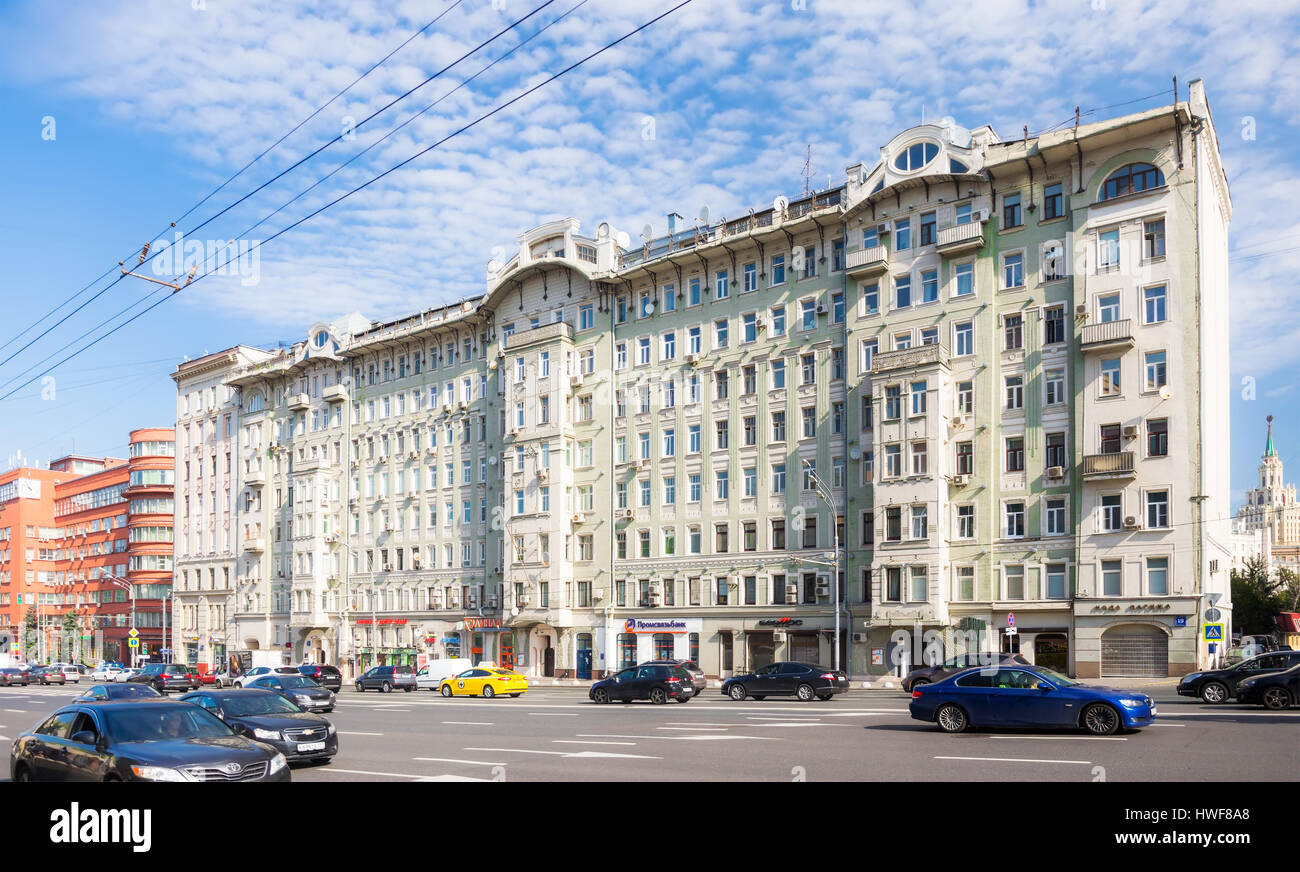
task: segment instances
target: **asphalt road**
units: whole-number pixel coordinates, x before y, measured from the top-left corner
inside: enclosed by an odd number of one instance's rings
[[[908,696],[898,691],[852,691],[825,703],[776,700],[732,702],[712,688],[690,703],[593,705],[582,688],[537,688],[517,699],[444,699],[430,692],[379,694],[345,689],[331,718],[339,730],[341,751],[330,764],[294,768],[293,781],[376,781],[451,780],[580,781],[808,780],[881,781],[1049,780],[1054,781],[1293,781],[1300,777],[1300,708],[1278,713],[1235,705],[1213,706],[1178,697],[1170,684],[1142,688],[1160,705],[1156,724],[1140,732],[1099,739],[1076,732],[984,731],[951,736],[908,716]],[[73,697],[82,687],[0,688],[0,739],[6,742]]]

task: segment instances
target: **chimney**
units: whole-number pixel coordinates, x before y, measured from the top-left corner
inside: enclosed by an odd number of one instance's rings
[[[674,212],[667,215],[667,220],[668,232],[670,237],[674,236],[676,232],[677,220],[685,218],[678,213]]]

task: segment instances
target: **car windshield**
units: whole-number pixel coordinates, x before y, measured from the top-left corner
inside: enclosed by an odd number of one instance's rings
[[[160,698],[160,694],[147,684],[117,684],[113,685],[106,685],[101,688],[108,698]]]
[[[232,731],[212,715],[200,708],[187,704],[183,706],[141,705],[133,704],[119,708],[105,708],[104,713],[107,723],[107,732],[118,742],[170,741],[227,737],[232,735]]]
[[[271,694],[256,694],[254,695],[243,695],[225,698],[220,700],[222,706],[228,715],[239,717],[278,714],[296,713],[302,711],[299,707],[280,696]]]
[[[298,675],[292,676],[282,676],[280,679],[281,686],[285,688],[318,688],[319,686],[316,682],[304,676]]]
[[[1052,670],[1041,667],[1035,666],[1036,671],[1053,683],[1063,687],[1077,686],[1079,682],[1062,675]]]

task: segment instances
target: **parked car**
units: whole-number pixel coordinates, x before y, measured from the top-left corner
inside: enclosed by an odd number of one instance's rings
[[[61,668],[52,666],[36,666],[30,671],[29,676],[32,683],[48,686],[53,684],[66,685],[67,679]]]
[[[705,674],[695,661],[685,660],[654,660],[638,665],[663,665],[680,667],[686,670],[691,676],[691,684],[696,697],[703,693],[707,687]]]
[[[1190,673],[1182,678],[1176,690],[1181,695],[1201,698],[1206,703],[1224,703],[1237,696],[1241,681],[1266,673],[1285,670],[1300,663],[1300,652],[1290,651],[1277,651],[1245,659],[1227,668]]]
[[[1261,705],[1273,710],[1284,710],[1300,701],[1300,660],[1294,665],[1283,671],[1256,675],[1240,681],[1238,685],[1238,698],[1241,703]]]
[[[76,665],[68,664],[59,664],[52,668],[58,668],[64,675],[67,682],[78,684],[82,674]]]
[[[692,674],[683,667],[663,664],[644,664],[622,670],[609,677],[593,683],[589,691],[589,698],[600,705],[615,701],[627,703],[637,700],[648,700],[655,704],[663,704],[671,700],[681,703],[686,703],[695,696]]]
[[[903,690],[909,692],[917,686],[935,682],[964,669],[977,666],[1031,665],[1021,654],[1007,653],[986,653],[970,653],[951,658],[936,664],[918,666],[910,670],[903,679],[902,684]]]
[[[440,692],[443,697],[462,696],[481,696],[485,698],[506,694],[516,698],[529,689],[526,677],[521,674],[508,669],[483,667],[469,669],[455,676],[444,679],[440,685]]]
[[[143,671],[139,668],[124,668],[121,672],[117,673],[112,680],[121,683],[129,682],[132,677],[138,675]]]
[[[342,676],[340,670],[336,667],[326,664],[305,664],[297,667],[297,671],[302,675],[313,680],[318,684],[335,693],[341,692]]]
[[[164,696],[150,685],[141,683],[113,683],[92,686],[77,696],[77,700],[100,701],[120,699],[156,699]]]
[[[35,728],[20,735],[11,746],[10,773],[14,782],[121,781],[291,781],[285,756],[268,745],[237,736],[231,728],[201,707],[180,701],[131,699],[101,702],[81,702],[61,708]]]
[[[1256,654],[1260,654],[1280,650],[1281,644],[1275,636],[1264,634],[1242,635],[1239,644],[1248,652],[1252,651]]]
[[[335,704],[335,695],[308,678],[294,671],[293,675],[268,674],[259,676],[244,686],[276,693],[305,709],[313,711],[333,711]]]
[[[1045,668],[1015,666],[996,669],[972,668],[913,690],[909,710],[914,719],[936,723],[944,732],[957,733],[973,727],[984,728],[1008,727],[1081,728],[1095,735],[1108,735],[1120,730],[1137,729],[1152,724],[1156,715],[1156,703],[1141,691],[1116,689],[1082,684]]]
[[[418,689],[427,689],[431,691],[438,691],[444,679],[449,678],[474,667],[473,661],[463,658],[432,659],[416,673],[416,684]]]
[[[416,678],[413,669],[409,666],[376,666],[369,669],[355,680],[355,687],[358,692],[362,692],[368,689],[377,689],[383,692],[390,692],[396,688],[409,692],[416,689]]]
[[[220,719],[238,734],[250,739],[273,746],[291,762],[298,761],[328,762],[338,751],[337,729],[324,717],[304,711],[301,707],[277,693],[265,689],[242,689],[206,690],[181,696],[181,700],[199,705]]]
[[[90,673],[91,680],[109,682],[116,680],[117,676],[126,670],[123,667],[114,665],[104,665],[98,667]]]
[[[137,674],[127,679],[128,682],[148,683],[161,693],[169,691],[183,691],[196,690],[200,686],[197,670],[184,664],[170,663],[152,663],[147,665]]]
[[[29,672],[15,667],[8,667],[4,668],[0,668],[0,686],[6,686],[21,685],[25,687],[30,684],[30,680]]]
[[[273,667],[260,666],[252,668],[241,675],[234,677],[232,683],[237,688],[245,686],[254,679],[266,675],[299,675],[297,668],[289,666]]]
[[[777,662],[765,666],[753,673],[731,677],[725,681],[721,693],[739,702],[752,695],[758,701],[768,696],[793,695],[802,701],[810,701],[815,698],[825,701],[849,689],[849,681],[846,673],[817,665],[799,662]]]

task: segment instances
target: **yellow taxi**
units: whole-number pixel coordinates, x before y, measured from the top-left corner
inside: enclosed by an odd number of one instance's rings
[[[491,667],[480,667],[467,670],[461,673],[443,680],[440,686],[440,692],[443,697],[464,696],[481,696],[485,698],[491,698],[499,694],[507,694],[516,698],[528,690],[528,684],[525,676],[511,670]]]

